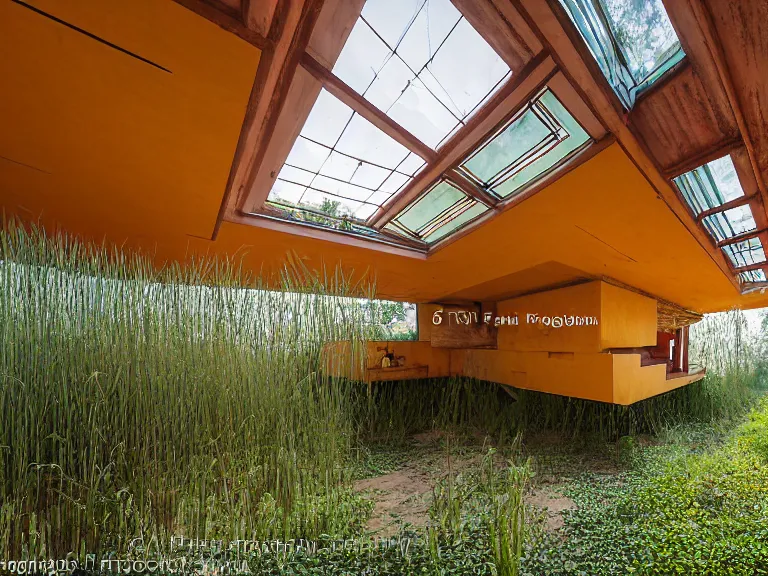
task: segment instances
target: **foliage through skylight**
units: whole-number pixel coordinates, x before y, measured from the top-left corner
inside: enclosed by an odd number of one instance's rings
[[[684,53],[661,0],[560,0],[566,11],[578,29],[607,79],[626,108],[631,109],[638,93],[647,87],[684,57]]]
[[[558,100],[550,90],[545,90],[517,114],[514,118],[462,163],[461,168],[465,174],[483,188],[501,198],[509,197],[572,153],[589,140],[589,136]]]

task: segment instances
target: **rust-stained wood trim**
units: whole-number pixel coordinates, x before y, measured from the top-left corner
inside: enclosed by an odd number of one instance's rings
[[[422,260],[426,259],[427,255],[425,251],[401,246],[370,238],[363,237],[357,234],[326,228],[314,227],[306,224],[296,223],[260,214],[248,214],[238,213],[227,216],[227,221],[232,223],[274,230],[293,235],[378,251],[400,256]]]
[[[441,176],[443,172],[451,167],[504,123],[558,72],[552,60],[545,53],[537,55],[518,75],[513,75],[487,103],[448,141],[438,149],[436,159],[418,174],[401,192],[386,203],[368,220],[368,224],[378,229],[383,226]]]
[[[242,0],[241,10],[242,12],[241,18],[247,27],[266,37],[270,36],[269,35],[274,16],[277,10],[277,7],[280,0]]]
[[[768,262],[761,262],[759,263],[751,264],[746,266],[738,267],[734,267],[734,273],[738,274],[744,272],[746,272],[768,268]]]
[[[582,150],[566,160],[552,168],[517,194],[511,198],[503,200],[496,206],[495,210],[488,211],[466,225],[456,232],[432,245],[429,251],[430,255],[446,247],[467,235],[480,226],[494,219],[503,213],[538,193],[579,166],[585,163],[617,141],[612,134],[608,134],[599,141],[588,143]]]
[[[661,169],[643,141],[634,134],[627,124],[627,117],[622,105],[613,91],[580,35],[557,0],[507,0],[514,5],[551,54],[560,69],[608,131],[614,134],[623,151],[649,184],[696,240],[735,288],[739,290],[739,284],[722,252],[715,247],[714,242],[696,223],[678,190],[664,177]]]
[[[226,12],[215,7],[201,0],[174,0],[174,1],[225,30],[236,35],[243,40],[256,47],[262,50],[269,48],[272,44],[264,35],[248,27],[239,20]]]
[[[292,82],[301,55],[305,50],[316,21],[322,8],[324,0],[299,0],[302,4],[298,6],[284,2],[279,5],[280,11],[275,14],[270,30],[273,46],[263,52],[249,102],[225,193],[213,231],[212,240],[216,238],[225,214],[237,211],[244,200],[240,192],[247,194],[255,176],[255,168],[259,166],[265,154]]]
[[[768,282],[764,281],[760,281],[756,282],[744,282],[743,285],[742,295],[744,295],[759,291],[764,293],[768,288]]]
[[[490,207],[496,206],[499,202],[497,198],[475,184],[456,169],[448,169],[445,173],[446,178],[459,189],[480,202]]]
[[[699,224],[704,219],[715,214],[750,203],[754,198],[753,194],[749,196],[745,195],[718,206],[703,211],[696,216],[696,220]]]
[[[453,4],[475,30],[482,36],[510,68],[513,72],[522,69],[535,53],[521,35],[507,20],[492,0],[450,0]]]
[[[768,232],[768,228],[762,228],[742,233],[729,238],[722,241],[717,242],[717,247],[720,248],[740,242],[746,240],[756,237],[766,232]]]
[[[323,66],[309,54],[305,53],[300,60],[301,66],[321,82],[325,89],[341,101],[396,141],[428,162],[433,162],[436,156],[436,152],[424,144],[417,138],[386,115]]]
[[[589,106],[583,101],[582,97],[574,86],[561,70],[551,78],[548,83],[548,87],[572,117],[577,121],[593,140],[601,140],[608,132],[605,128],[601,120],[597,117]]]
[[[705,151],[670,168],[664,173],[665,177],[671,180],[681,175],[729,154],[744,144],[740,138],[719,142],[709,150]]]
[[[245,124],[244,129],[246,139],[243,158],[235,162],[236,172],[228,189],[223,213],[230,215],[239,212],[256,212],[266,200],[276,177],[315,102],[321,86],[317,80],[297,64],[282,100],[266,97],[256,101],[257,110],[252,121]],[[305,32],[310,35],[308,44],[302,41],[308,51],[322,62],[327,62],[332,66],[359,16],[364,0],[325,0],[313,26]],[[291,34],[285,32],[273,34],[280,39],[275,48],[274,60],[280,64],[272,64],[264,94],[275,94],[289,53],[296,53],[297,63],[303,51],[293,47],[293,41],[299,30],[296,2],[309,0],[291,0],[294,4],[293,9],[287,9],[288,1],[280,2],[270,30],[292,30]],[[275,110],[275,100],[283,103]]]
[[[753,143],[750,136],[730,71],[726,63],[723,47],[708,8],[701,0],[688,0],[705,38],[732,110],[752,167],[759,192],[762,198],[764,206],[768,206],[768,193],[757,158]]]
[[[644,90],[636,95],[632,110],[629,114],[631,118],[632,111],[636,110],[638,105],[649,96],[661,89],[667,84],[689,68],[691,67],[691,63],[687,53],[682,59],[671,68],[663,73],[659,78]]]

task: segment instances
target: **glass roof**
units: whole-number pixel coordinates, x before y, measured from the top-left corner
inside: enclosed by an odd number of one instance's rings
[[[589,140],[589,136],[561,104],[551,91],[547,90],[534,99],[467,159],[461,165],[462,171],[483,188],[502,198],[508,197],[565,158]]]
[[[763,270],[757,269],[759,270],[754,270],[743,272],[739,274],[740,279],[744,282],[766,282],[766,275]]]
[[[674,179],[675,183],[695,215],[743,196],[743,192],[734,166],[730,156],[725,156],[684,174]]]
[[[457,188],[446,180],[440,180],[386,225],[385,229],[410,237],[421,239],[430,244],[434,243],[488,210],[488,207],[478,202]]]
[[[472,152],[431,180],[415,179],[426,165],[425,159],[410,149],[423,149],[398,136],[395,128],[369,122],[362,107],[376,108],[436,153],[514,73],[449,0],[367,0],[330,74],[363,97],[366,103],[352,103],[365,117],[323,87],[272,186],[261,215],[368,236],[422,250],[453,233],[544,174],[581,148],[591,138],[546,86]],[[396,197],[408,193],[409,202],[398,214],[387,211]],[[468,178],[459,189],[450,175],[455,169]]]
[[[678,177],[673,180],[688,205],[696,216],[707,210],[719,207],[726,203],[745,196],[730,155],[710,162]],[[733,208],[715,213],[702,219],[702,224],[707,231],[718,243],[741,234],[756,230],[757,227],[749,204],[744,204]],[[760,238],[755,237],[748,240],[725,246],[722,249],[736,267],[757,263],[765,261],[765,256]],[[751,281],[745,279],[760,276],[751,274],[742,275],[742,280]]]
[[[420,157],[408,150],[326,91],[322,90],[268,197],[269,202],[285,207],[302,207],[320,211],[332,216],[366,220],[395,193],[404,187],[425,162]]]
[[[435,148],[464,123],[476,108],[495,92],[511,70],[448,0],[368,0],[333,69],[334,74],[429,147]]]
[[[631,109],[638,93],[647,87],[684,57],[684,53],[661,0],[559,0],[577,27],[604,74],[626,108]]]
[[[766,258],[761,242],[758,238],[750,238],[750,239],[730,245],[724,246],[723,249],[730,259],[734,266],[738,267],[765,262]]]

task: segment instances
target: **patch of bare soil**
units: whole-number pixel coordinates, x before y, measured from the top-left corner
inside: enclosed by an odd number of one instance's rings
[[[368,492],[375,501],[375,507],[371,518],[368,523],[367,528],[378,536],[387,537],[396,534],[402,524],[410,523],[415,526],[424,526],[428,518],[427,514],[432,493],[432,483],[428,474],[420,470],[408,467],[402,470],[374,478],[362,480],[355,483],[355,490],[363,492]]]
[[[546,514],[546,521],[545,525],[548,532],[555,532],[564,526],[563,511],[572,510],[576,508],[575,503],[569,498],[549,488],[542,488],[533,491],[526,499],[528,503],[533,505],[543,510]]]

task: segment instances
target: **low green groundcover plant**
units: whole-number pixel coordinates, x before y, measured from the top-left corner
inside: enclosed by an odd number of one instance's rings
[[[725,437],[720,445],[702,447],[698,441],[646,449],[636,455],[633,470],[613,476],[589,474],[574,481],[566,491],[578,505],[578,509],[567,514],[563,541],[558,543],[552,536],[544,536],[529,548],[523,560],[522,574],[557,574],[730,575],[752,576],[768,573],[768,454],[765,450],[768,437],[768,400],[763,400],[746,421]]]

